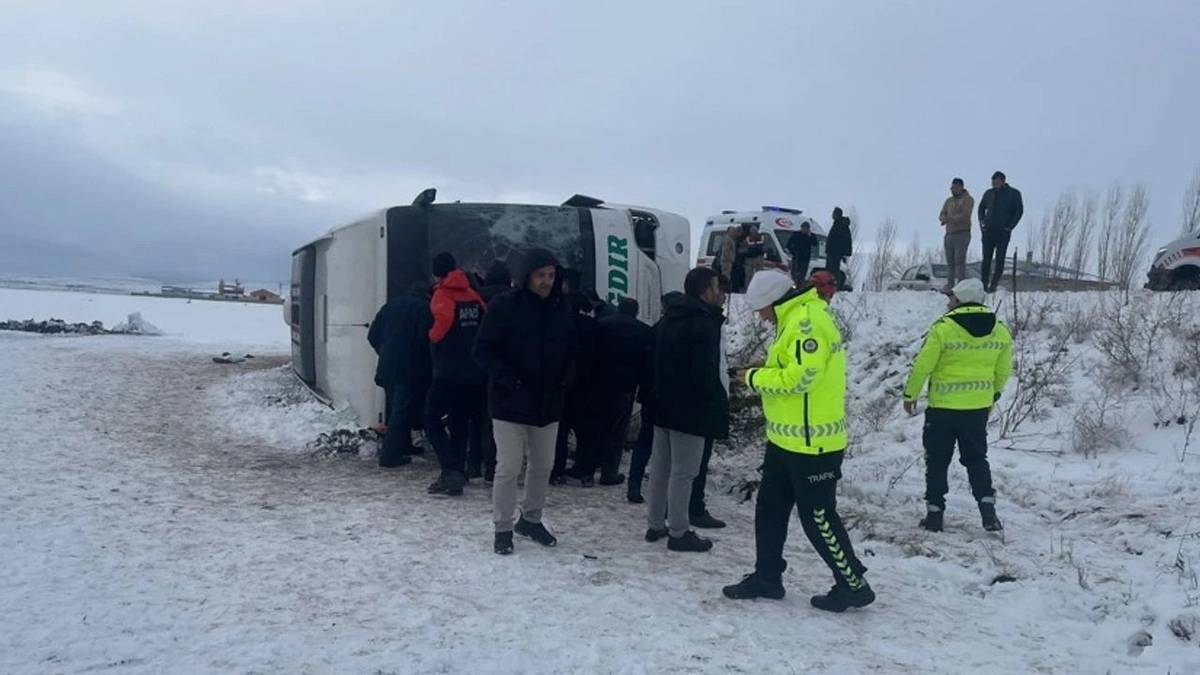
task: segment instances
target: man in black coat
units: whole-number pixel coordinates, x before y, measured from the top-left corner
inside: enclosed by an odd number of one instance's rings
[[[535,249],[526,253],[520,276],[520,287],[492,299],[476,338],[473,355],[489,376],[489,410],[498,451],[493,493],[495,535],[494,548],[499,555],[513,552],[513,531],[546,546],[555,546],[558,540],[542,525],[542,513],[554,459],[557,434],[577,352],[574,317],[568,303],[556,290],[557,260],[547,250]],[[518,476],[524,459],[528,459],[520,520],[514,525]]]
[[[594,469],[590,475],[583,468],[595,464],[599,446],[598,427],[595,415],[597,404],[594,383],[595,366],[596,308],[582,287],[582,278],[578,270],[562,269],[559,287],[563,296],[573,311],[578,352],[576,357],[574,383],[568,392],[562,421],[559,425],[555,459],[551,480],[552,484],[565,484],[568,477],[578,479],[585,488],[594,485]],[[569,453],[569,435],[574,431],[575,441],[576,461],[569,471],[566,466]]]
[[[812,252],[819,245],[816,237],[811,231],[810,223],[806,220],[801,226],[800,232],[793,232],[788,239],[785,247],[790,259],[792,279],[798,284],[807,278]]]
[[[379,466],[384,467],[404,466],[412,461],[411,455],[422,451],[414,446],[413,432],[423,429],[423,410],[432,375],[432,368],[428,332],[433,322],[427,289],[421,285],[412,287],[391,299],[379,310],[369,326],[367,340],[378,356],[374,382],[387,392],[387,428],[379,455]]]
[[[640,405],[640,428],[631,457],[627,498],[630,503],[640,504],[646,502],[641,492],[646,469],[652,453],[654,435],[653,412],[654,341],[652,332],[650,349],[644,354],[645,360],[637,394],[637,401]],[[661,296],[661,310],[664,315],[671,306],[680,302],[684,297],[683,292],[673,291]],[[656,331],[662,319],[661,314],[659,319],[650,330]]]
[[[494,481],[496,462],[496,446],[490,416],[484,415],[482,432],[482,457],[478,458],[470,456],[468,460],[468,477],[475,478],[481,475],[486,484],[491,485]],[[492,300],[513,289],[513,281],[510,269],[503,261],[495,261],[484,276],[478,292],[490,309]]]
[[[721,377],[721,327],[725,320],[721,309],[725,300],[718,273],[710,268],[695,268],[685,277],[685,298],[669,308],[655,330],[653,397],[655,433],[652,457],[647,539],[652,542],[667,537],[669,550],[699,552],[710,550],[713,544],[689,529],[689,503],[693,482],[698,473],[707,439],[727,439],[729,434],[729,399]]]
[[[1005,174],[997,170],[992,177],[992,187],[983,194],[978,209],[978,216],[983,240],[983,257],[981,267],[981,276],[988,293],[994,293],[1002,278],[1011,234],[1023,216],[1023,198],[1019,191],[1007,184]],[[994,275],[992,270],[993,258],[995,262]]]
[[[853,247],[851,225],[850,219],[843,214],[843,210],[839,207],[834,207],[832,214],[832,224],[826,239],[826,268],[836,279],[839,287],[844,286],[845,280],[844,274],[841,270],[843,259],[853,254]]]
[[[575,463],[583,479],[593,478],[597,462],[601,471],[600,485],[621,485],[626,477],[618,471],[629,427],[635,395],[642,380],[649,353],[653,346],[653,329],[638,319],[639,305],[634,298],[623,297],[618,300],[616,312],[597,321],[595,398],[598,408],[592,413],[599,416],[598,452],[596,456],[583,458],[588,464]]]

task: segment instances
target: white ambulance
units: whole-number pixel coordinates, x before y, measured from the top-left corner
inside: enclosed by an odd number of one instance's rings
[[[786,250],[787,243],[792,234],[799,231],[803,223],[808,223],[818,242],[817,246],[812,252],[810,260],[810,270],[821,269],[825,264],[825,251],[826,231],[815,219],[798,209],[775,206],[764,206],[758,211],[737,211],[727,210],[706,219],[699,247],[697,266],[712,266],[720,251],[725,234],[730,227],[757,224],[765,242],[765,256],[764,267],[790,272],[790,260]]]
[[[1185,290],[1200,290],[1200,230],[1173,241],[1158,250],[1155,255],[1145,287],[1152,290],[1180,291]]]

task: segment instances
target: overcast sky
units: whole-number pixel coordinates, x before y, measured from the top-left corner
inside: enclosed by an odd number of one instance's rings
[[[575,192],[683,213],[697,223],[718,210],[783,203],[827,218],[833,205],[857,206],[867,237],[882,218],[895,217],[906,240],[919,231],[926,246],[941,239],[936,217],[951,177],[958,175],[980,196],[993,170],[1002,169],[1025,195],[1028,227],[1065,187],[1102,189],[1114,180],[1150,184],[1155,247],[1178,231],[1183,188],[1200,159],[1200,47],[1193,46],[1200,6],[1195,0],[972,2],[931,0],[842,2],[661,0],[572,2],[553,0],[407,2],[352,0],[82,0],[0,0],[0,237],[0,271],[68,266],[162,276],[273,278],[286,274],[289,251],[326,228],[377,207],[408,203],[423,187],[436,186],[442,199],[560,202]]]

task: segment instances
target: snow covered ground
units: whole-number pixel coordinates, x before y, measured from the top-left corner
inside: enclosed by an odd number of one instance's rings
[[[902,416],[896,390],[926,328],[944,306],[934,293],[845,294],[835,304],[848,330],[854,440],[840,502],[880,600],[868,610],[828,616],[808,608],[807,595],[826,590],[831,579],[795,524],[790,549],[784,602],[735,603],[720,597],[720,586],[737,581],[753,565],[752,502],[740,502],[738,487],[755,477],[762,441],[749,435],[716,455],[709,508],[730,522],[710,555],[674,554],[643,541],[645,508],[625,503],[623,488],[553,489],[546,518],[562,544],[547,550],[519,540],[516,556],[492,554],[489,495],[478,485],[457,501],[426,496],[435,469],[429,461],[386,472],[363,458],[319,458],[304,447],[322,431],[348,424],[345,416],[308,400],[286,370],[288,338],[279,307],[0,289],[0,319],[48,318],[116,324],[135,310],[167,335],[71,337],[0,333],[0,467],[0,673],[802,673],[1200,673],[1200,442],[1172,417],[1196,404],[1186,367],[1200,314],[1200,298],[1137,294],[1126,308],[1115,295],[1021,296],[1019,311],[1000,309],[1017,331],[1022,387],[1013,384],[996,412],[992,454],[1005,537],[982,532],[960,466],[953,466],[947,532],[929,535],[914,527],[921,513],[920,419]],[[213,364],[209,355],[242,350],[259,357],[233,366]],[[731,339],[738,348],[755,332],[741,321]]]

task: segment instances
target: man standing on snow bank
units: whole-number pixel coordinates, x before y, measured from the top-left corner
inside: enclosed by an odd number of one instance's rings
[[[942,530],[946,496],[948,492],[947,473],[957,443],[962,464],[966,467],[973,495],[977,501],[984,529],[997,532],[1003,527],[995,512],[995,497],[987,454],[987,423],[991,408],[999,397],[1012,373],[1012,339],[1008,330],[984,304],[985,295],[982,281],[969,278],[956,285],[951,293],[948,312],[931,326],[904,390],[904,409],[910,415],[916,414],[916,401],[929,381],[929,402],[923,432],[926,466],[926,491],[927,515],[919,522],[922,528],[935,532]]]
[[[689,529],[689,500],[703,457],[706,439],[726,439],[729,433],[729,402],[720,371],[721,358],[721,327],[725,319],[721,309],[725,301],[720,275],[712,268],[695,268],[686,275],[684,296],[676,303],[667,306],[663,317],[655,328],[652,395],[654,439],[651,457],[647,541],[655,542],[668,537],[668,548],[673,551],[702,552],[710,550],[713,544]]]
[[[420,452],[414,435],[424,427],[424,408],[431,377],[431,361],[428,332],[432,323],[427,288],[422,284],[407,289],[387,302],[378,312],[369,326],[368,341],[379,357],[374,382],[386,392],[388,409],[387,428],[379,454],[379,466],[386,468],[402,466],[412,462],[411,455]]]
[[[476,338],[473,355],[489,376],[489,406],[497,449],[497,463],[493,491],[495,535],[494,552],[504,555],[513,553],[513,531],[546,546],[555,546],[558,540],[542,525],[542,512],[554,461],[558,429],[575,358],[576,346],[573,312],[567,302],[556,290],[557,261],[550,252],[535,248],[526,254],[518,288],[493,298]],[[513,518],[517,503],[518,475],[526,458],[525,491],[520,520],[514,526]]]
[[[482,369],[471,358],[471,351],[485,311],[484,301],[470,284],[467,276],[449,253],[440,253],[432,261],[432,272],[437,282],[430,305],[433,322],[429,332],[433,358],[433,382],[429,392],[426,410],[426,428],[429,439],[437,454],[441,468],[441,475],[429,488],[429,493],[461,496],[467,479],[465,474],[468,442],[472,445],[472,454],[479,457],[486,377]]]
[[[747,290],[746,300],[763,320],[776,324],[776,337],[769,350],[765,365],[738,373],[748,388],[761,394],[766,424],[767,445],[756,506],[755,529],[757,555],[756,570],[722,592],[731,599],[783,598],[786,593],[780,577],[788,565],[782,556],[792,509],[797,507],[805,534],[833,573],[835,583],[830,593],[811,597],[813,607],[835,613],[872,604],[876,597],[864,577],[866,568],[855,555],[848,534],[836,510],[836,491],[847,442],[845,415],[846,359],[841,335],[827,305],[814,285],[807,283],[797,290],[784,272],[767,271],[758,275]]]
[[[853,255],[853,237],[850,219],[843,214],[843,210],[839,207],[835,207],[832,213],[832,223],[826,239],[826,263],[825,267],[837,280],[839,287],[843,287],[845,283],[845,275],[841,268],[845,257]]]
[[[983,255],[981,269],[982,280],[988,293],[994,293],[1003,276],[1008,247],[1012,232],[1023,216],[1023,198],[1019,191],[1007,184],[1005,174],[997,170],[992,177],[992,188],[988,189],[981,198],[978,213],[983,243]],[[995,260],[995,269],[992,275],[993,260]]]
[[[965,188],[963,179],[955,177],[951,182],[951,196],[946,199],[939,215],[939,221],[945,227],[944,240],[944,253],[949,272],[945,292],[949,292],[957,282],[967,278],[966,265],[971,240],[972,218],[974,207],[974,199]]]

